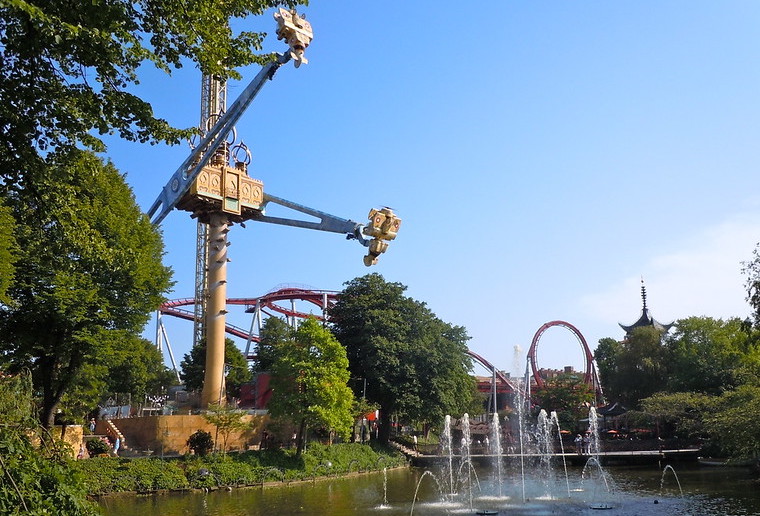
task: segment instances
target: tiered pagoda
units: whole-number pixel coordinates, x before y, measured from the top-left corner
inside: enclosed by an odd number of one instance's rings
[[[630,325],[624,325],[619,323],[620,327],[626,332],[626,337],[630,336],[634,329],[642,327],[653,327],[663,334],[667,333],[674,324],[674,322],[663,324],[653,318],[647,306],[646,293],[646,289],[642,278],[641,294],[643,306],[640,318],[637,321]]]

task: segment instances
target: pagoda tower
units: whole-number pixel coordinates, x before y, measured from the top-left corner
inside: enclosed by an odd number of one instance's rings
[[[653,318],[647,306],[647,298],[646,289],[642,278],[641,282],[642,310],[641,315],[637,321],[630,325],[626,325],[619,323],[620,327],[626,332],[626,337],[630,336],[634,329],[642,327],[653,327],[656,329],[663,335],[669,331],[674,324],[674,322],[663,324]]]

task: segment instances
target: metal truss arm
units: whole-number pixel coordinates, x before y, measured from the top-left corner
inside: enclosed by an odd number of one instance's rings
[[[264,193],[263,202],[264,207],[269,203],[280,205],[291,209],[321,219],[318,222],[267,216],[263,214],[254,218],[255,221],[289,226],[329,232],[345,234],[348,239],[355,239],[365,247],[369,246],[369,239],[362,237],[362,232],[364,225],[354,221],[337,217],[318,210],[313,209],[288,200],[277,197]]]
[[[196,147],[174,173],[148,211],[149,216],[153,224],[160,224],[165,217],[174,209],[183,195],[187,193],[203,167],[207,164],[210,159],[267,81],[271,80],[278,68],[289,61],[291,57],[289,53],[276,55],[276,60],[264,66],[225,113],[218,120]]]

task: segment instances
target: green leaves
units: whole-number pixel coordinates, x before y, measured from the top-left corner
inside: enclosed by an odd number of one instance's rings
[[[48,156],[49,165],[38,180],[9,188],[4,198],[14,217],[19,250],[16,278],[7,293],[12,303],[0,315],[0,346],[12,372],[28,366],[33,372],[36,387],[43,393],[43,416],[45,423],[52,423],[52,411],[64,394],[78,379],[86,364],[106,351],[115,339],[128,340],[128,336],[139,333],[170,285],[170,270],[162,265],[163,246],[160,235],[138,208],[131,191],[115,168],[89,153],[77,150]]]
[[[225,339],[225,365],[229,370],[225,381],[227,394],[235,397],[239,395],[241,385],[251,380],[251,375],[246,359],[231,339]],[[206,342],[204,338],[198,344],[193,346],[189,353],[185,354],[180,364],[182,380],[188,390],[201,390],[203,386],[206,355]]]
[[[272,348],[271,381],[272,394],[268,408],[272,416],[287,420],[296,425],[306,424],[310,426],[336,432],[340,436],[348,438],[353,424],[352,411],[353,395],[347,384],[349,379],[348,362],[345,350],[330,332],[314,319],[307,319],[296,331],[292,331]],[[303,434],[299,438],[299,450],[303,449]]]
[[[229,19],[260,15],[268,8],[281,4],[296,5],[306,1],[233,0],[222,2],[195,0],[81,2],[16,0],[6,0],[0,6],[0,124],[0,176],[11,182],[25,181],[33,170],[32,164],[46,160],[48,151],[73,149],[82,145],[94,151],[104,151],[103,143],[92,134],[115,134],[132,141],[177,143],[189,136],[190,131],[173,128],[167,121],[155,117],[151,105],[128,92],[129,87],[138,83],[140,66],[149,63],[166,72],[191,62],[204,73],[216,75],[223,79],[240,77],[236,68],[269,60],[268,55],[259,55],[265,33],[246,31],[235,33],[230,28]]]
[[[380,405],[382,414],[386,417],[393,413],[409,421],[441,421],[446,413],[459,414],[471,408],[476,386],[470,375],[471,363],[466,353],[467,334],[464,328],[451,325],[440,320],[422,303],[404,296],[405,285],[387,282],[378,274],[370,274],[348,282],[330,314],[334,333],[347,350],[352,377],[367,379],[367,399]]]

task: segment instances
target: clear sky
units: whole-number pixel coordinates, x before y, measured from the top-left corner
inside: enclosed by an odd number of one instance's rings
[[[362,263],[364,248],[335,234],[254,223],[231,230],[228,297],[256,297],[283,283],[340,290],[345,282],[371,271],[408,286],[407,294],[428,304],[441,319],[468,328],[471,349],[505,370],[523,373],[527,349],[537,329],[548,320],[564,320],[579,328],[593,349],[601,337],[623,338],[618,323],[632,324],[641,314],[640,280],[644,277],[651,313],[662,323],[689,316],[746,317],[749,313],[741,268],[760,239],[760,193],[756,176],[760,159],[760,3],[751,1],[527,2],[361,2],[313,0],[304,10],[316,33],[304,67],[284,66],[258,96],[237,127],[237,135],[253,149],[251,176],[263,180],[268,193],[363,223],[370,207],[391,206],[403,220],[401,231],[377,266],[367,269]],[[110,141],[108,155],[126,175],[142,208],[147,209],[189,150],[185,147],[149,146]],[[200,76],[191,66],[169,77],[146,69],[138,91],[154,103],[157,113],[179,127],[198,124]],[[163,221],[168,263],[176,273],[172,298],[193,297],[195,223],[187,213],[176,211]],[[571,333],[557,328],[547,331],[538,348],[541,367],[582,366],[581,350]],[[170,339],[178,360],[191,346],[191,323],[168,321]],[[269,32],[267,50],[285,50],[274,36],[275,22],[269,15],[239,25]],[[230,103],[258,70],[243,69],[245,80],[228,85]],[[233,307],[229,316],[231,323],[248,328],[251,319]]]

